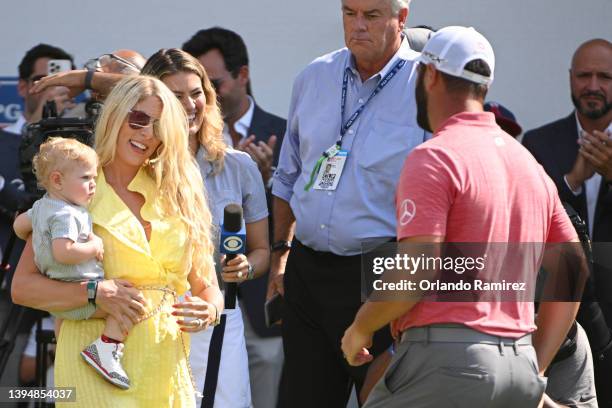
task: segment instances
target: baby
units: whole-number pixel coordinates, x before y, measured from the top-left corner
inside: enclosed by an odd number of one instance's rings
[[[73,139],[53,137],[41,145],[39,152],[33,159],[33,168],[40,186],[46,190],[46,194],[33,205],[32,209],[18,216],[14,224],[15,233],[24,240],[31,232],[36,265],[42,273],[52,279],[75,282],[88,281],[88,291],[96,292],[98,282],[104,278],[104,272],[99,262],[103,259],[103,241],[92,232],[92,220],[86,208],[95,193],[98,159],[93,149]],[[123,389],[130,388],[130,382],[120,362],[126,336],[116,319],[95,308],[95,300],[78,309],[51,313],[59,319],[82,320],[92,318],[105,318],[106,322],[102,335],[81,352],[81,356],[109,382]]]

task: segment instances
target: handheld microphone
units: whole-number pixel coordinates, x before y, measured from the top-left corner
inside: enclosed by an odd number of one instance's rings
[[[246,234],[243,225],[243,214],[242,207],[237,204],[228,204],[224,209],[224,217],[221,225],[220,242],[220,253],[226,254],[226,262],[236,258],[237,254],[246,253]],[[225,309],[234,309],[236,301],[237,283],[227,283],[225,286]]]

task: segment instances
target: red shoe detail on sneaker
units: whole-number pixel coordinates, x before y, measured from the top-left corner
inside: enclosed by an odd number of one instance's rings
[[[104,335],[102,335],[101,338],[102,342],[106,343],[110,343],[121,344],[122,342],[118,340],[108,337]]]

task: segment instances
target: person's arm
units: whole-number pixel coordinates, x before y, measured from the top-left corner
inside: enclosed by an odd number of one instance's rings
[[[41,274],[34,263],[34,256],[31,239],[27,240],[14,274],[11,290],[13,303],[36,309],[48,311],[63,311],[75,309],[84,306],[88,302],[86,282],[69,282],[53,280]],[[135,323],[145,311],[144,307],[145,301],[140,291],[133,288],[129,282],[121,280],[105,280],[98,283],[96,299],[96,304],[109,314],[122,321],[125,315]]]
[[[39,272],[34,262],[34,256],[31,239],[28,239],[16,268],[12,283],[11,292],[12,298],[14,303],[36,309],[50,311],[75,309],[81,307],[87,303],[87,295],[86,282],[79,282],[75,283],[52,280],[46,277]]]
[[[292,242],[295,228],[295,217],[289,203],[283,199],[278,197],[273,197],[273,204],[274,232],[274,242],[283,241]],[[279,293],[284,296],[284,288],[283,281],[287,260],[289,253],[289,249],[280,249],[272,252],[271,256],[270,269],[268,281],[267,299],[273,297],[275,293]]]
[[[293,194],[293,187],[301,172],[302,164],[302,159],[300,155],[300,141],[297,112],[301,97],[304,78],[301,73],[294,82],[285,135],[281,147],[277,169],[273,177],[272,200],[274,229],[273,230],[273,243],[281,241],[291,242],[294,235],[296,219],[289,203]],[[277,293],[284,295],[283,279],[287,260],[289,253],[288,248],[272,251],[268,281],[267,300]]]
[[[248,264],[252,265],[254,269],[254,275],[252,279],[258,278],[265,274],[269,267],[270,252],[269,248],[268,229],[268,217],[258,221],[246,224],[246,235],[248,254],[239,256],[227,262],[222,271],[222,278],[224,282],[241,282],[247,279]],[[239,271],[241,276],[237,277]]]
[[[536,322],[537,329],[533,334],[533,345],[536,351],[540,375],[544,374],[565,338],[576,316],[580,305],[580,301],[573,301],[581,298],[585,282],[588,276],[588,266],[584,252],[575,230],[569,218],[558,197],[554,195],[554,206],[543,255],[542,266],[547,273],[548,277],[544,284],[543,292],[544,300],[553,300],[540,302]],[[551,182],[550,190],[553,191]]]
[[[26,240],[32,231],[32,224],[30,216],[26,213],[22,213],[14,220],[13,226],[15,233],[21,240]]]
[[[82,263],[96,258],[100,261],[102,261],[103,255],[103,244],[101,239],[93,234],[91,234],[90,239],[86,242],[75,242],[68,238],[57,238],[52,241],[52,254],[56,261],[63,264],[73,265]]]
[[[533,345],[536,351],[540,375],[544,375],[544,373],[553,359],[567,335],[577,313],[580,303],[578,302],[540,302],[536,322],[537,329],[533,335]]]
[[[589,163],[587,159],[580,154],[578,154],[575,162],[570,172],[564,175],[564,181],[566,181],[567,187],[570,189],[574,196],[580,195],[584,182],[588,179],[593,176],[595,170],[591,163]]]
[[[36,94],[42,92],[51,87],[58,86],[63,86],[69,88],[71,96],[75,96],[85,91],[85,78],[88,70],[73,70],[59,73],[45,77],[35,83],[30,90],[30,94]],[[92,89],[104,96],[108,95],[117,82],[126,77],[125,75],[100,72],[96,71],[93,75],[91,85]]]
[[[420,300],[415,299],[406,301],[395,300],[391,301],[368,301],[361,306],[353,322],[345,332],[342,341],[342,349],[346,359],[349,364],[355,366],[364,364],[372,360],[372,356],[367,349],[372,345],[372,339],[374,332],[409,312]],[[410,243],[420,243],[429,244],[440,243],[444,241],[444,236],[416,236],[402,239],[399,245],[408,244],[404,247],[410,250]],[[415,275],[422,279],[426,278],[422,269],[415,272]],[[415,298],[418,296],[416,291],[411,298]],[[429,249],[436,249],[433,244]],[[429,275],[435,271],[428,271]]]
[[[175,310],[172,315],[180,317],[195,318],[191,320],[180,319],[177,321],[180,326],[182,331],[189,332],[197,332],[205,329],[212,324],[221,314],[224,308],[224,299],[218,284],[216,273],[212,272],[209,285],[194,269],[189,274],[188,279],[192,296],[186,296],[184,301],[174,305]],[[202,320],[204,324],[198,324],[198,319]]]

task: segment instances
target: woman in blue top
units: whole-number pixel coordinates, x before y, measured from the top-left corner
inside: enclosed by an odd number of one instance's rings
[[[263,181],[257,166],[249,155],[227,146],[222,138],[223,122],[218,105],[215,91],[204,69],[196,59],[179,49],[162,49],[150,57],[141,73],[157,77],[173,91],[184,107],[189,121],[190,147],[196,156],[204,182],[214,225],[219,226],[223,216],[224,207],[229,203],[242,205],[246,227],[247,254],[238,256],[222,266],[217,257],[217,270],[224,282],[238,283],[261,276],[267,271],[269,264],[268,213]],[[251,405],[248,364],[241,311],[237,302],[236,309],[223,311],[226,315],[226,323],[219,374],[214,405],[220,407],[226,406],[247,407]],[[203,391],[212,329],[192,334],[190,360],[199,391]],[[219,248],[219,237],[216,233],[216,248]]]

